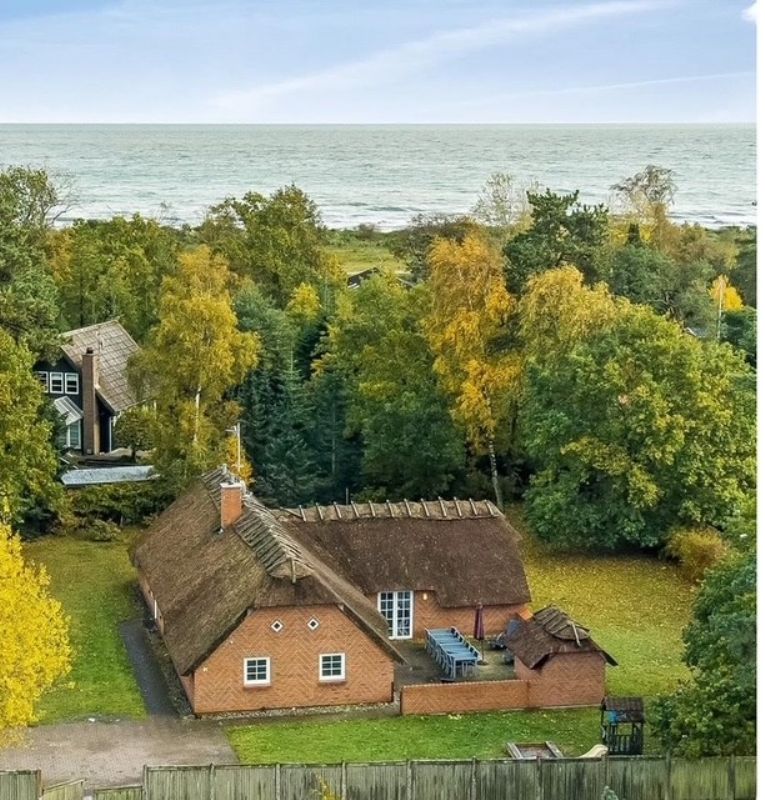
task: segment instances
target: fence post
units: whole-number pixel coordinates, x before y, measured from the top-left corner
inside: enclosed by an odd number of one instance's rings
[[[341,777],[340,781],[341,783],[340,790],[341,800],[346,800],[347,792],[347,769],[346,762],[342,760],[341,765]]]
[[[282,800],[281,764],[277,763],[275,766],[275,800]]]
[[[407,760],[406,765],[407,775],[406,796],[407,800],[413,800],[413,764],[411,760]]]
[[[672,758],[670,753],[668,752],[666,756],[665,791],[665,800],[673,800],[672,785]]]
[[[736,761],[735,756],[729,756],[728,763],[728,771],[729,781],[728,779],[729,787],[728,800],[736,800],[737,791],[736,782]]]
[[[542,776],[541,774],[542,770],[541,759],[538,755],[536,758],[535,779],[536,777],[536,800],[546,800],[542,794],[543,790],[542,781]]]
[[[209,766],[209,796],[210,800],[215,800],[215,782],[214,778],[215,774],[215,766],[211,763]]]
[[[477,759],[473,756],[472,762],[471,773],[470,796],[470,800],[476,800],[477,796]]]

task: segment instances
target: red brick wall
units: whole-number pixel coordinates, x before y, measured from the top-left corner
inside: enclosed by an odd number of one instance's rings
[[[401,715],[422,715],[475,712],[526,708],[528,704],[528,680],[508,680],[507,681],[465,682],[464,683],[408,685],[401,688]]]
[[[529,682],[530,688],[529,699],[532,707],[580,706],[599,705],[605,694],[605,676],[606,662],[602,655],[596,652],[559,654],[548,660],[538,671],[539,678]]]
[[[388,702],[392,700],[393,660],[336,606],[307,606],[263,609],[251,613],[231,635],[194,673],[192,707],[198,714],[266,709]],[[269,686],[244,686],[243,663],[246,657],[271,657],[271,682]],[[346,653],[346,679],[337,683],[320,682],[319,677],[319,655],[340,652]],[[319,628],[312,632],[306,625],[313,616],[320,622]],[[278,634],[270,626],[277,618],[285,626]]]
[[[435,591],[415,591],[414,596],[414,639],[425,640],[427,628],[446,628],[454,626],[467,636],[472,636],[475,617],[475,606],[445,608],[440,606]],[[484,625],[487,636],[493,636],[504,631],[512,616],[529,616],[527,605],[495,605],[484,607]],[[370,595],[369,599],[377,609],[378,606],[378,595]]]
[[[574,653],[555,656],[539,670],[530,670],[516,661],[516,680],[410,685],[401,687],[401,713],[405,715],[461,713],[515,709],[598,705],[605,694],[605,661],[599,653]]]

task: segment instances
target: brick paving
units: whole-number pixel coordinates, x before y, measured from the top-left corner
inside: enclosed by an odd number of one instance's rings
[[[89,788],[125,785],[140,782],[143,765],[225,764],[239,763],[225,736],[225,728],[220,722],[208,720],[185,720],[156,717],[145,721],[81,722],[41,726],[29,730],[22,744],[0,751],[0,770],[40,769],[45,785],[83,778]]]

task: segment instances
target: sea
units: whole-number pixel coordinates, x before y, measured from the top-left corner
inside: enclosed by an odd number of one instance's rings
[[[316,201],[326,226],[351,229],[365,222],[386,230],[403,227],[418,213],[458,214],[471,210],[486,179],[494,172],[510,173],[521,187],[533,184],[559,192],[578,190],[586,203],[613,203],[612,185],[650,164],[673,169],[677,189],[671,215],[676,219],[711,227],[752,225],[756,223],[755,125],[388,125],[352,126],[207,125],[16,125],[0,124],[0,166],[20,165],[42,166],[68,187],[69,201],[62,223],[78,218],[104,218],[141,212],[173,225],[200,223],[211,204],[252,191],[268,194],[284,184],[295,183]]]

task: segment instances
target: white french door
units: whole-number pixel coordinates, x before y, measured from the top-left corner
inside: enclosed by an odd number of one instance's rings
[[[390,639],[410,639],[413,635],[413,606],[414,600],[412,591],[386,591],[378,593],[378,609],[388,624]]]

